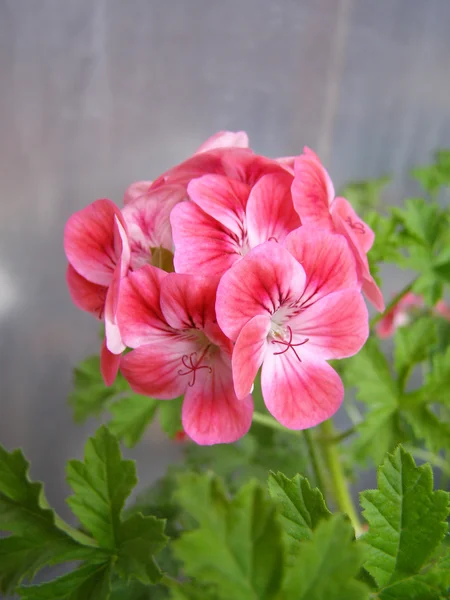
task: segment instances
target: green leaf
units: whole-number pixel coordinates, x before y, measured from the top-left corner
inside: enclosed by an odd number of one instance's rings
[[[412,457],[400,446],[393,454],[387,456],[378,473],[378,490],[369,490],[361,493],[361,503],[364,509],[364,515],[369,524],[369,532],[362,537],[368,548],[367,560],[363,566],[375,579],[381,588],[418,574],[425,563],[441,542],[447,530],[446,520],[449,509],[449,494],[442,491],[433,492],[433,477],[430,465],[416,466]]]
[[[5,592],[17,585],[24,577],[31,577],[47,564],[91,557],[93,549],[83,547],[56,526],[54,512],[50,509],[42,506],[43,491],[41,483],[31,482],[28,477],[29,464],[20,450],[9,452],[0,446],[0,531],[14,533],[15,535],[0,539],[0,591]]]
[[[430,165],[428,166],[415,168],[410,171],[411,176],[419,182],[424,190],[432,197],[436,197],[441,187],[444,183],[443,177],[435,165]]]
[[[447,262],[438,264],[436,264],[433,268],[433,270],[438,277],[439,277],[447,283],[450,283],[450,261]]]
[[[393,448],[401,438],[402,434],[399,423],[399,403],[400,395],[397,382],[393,379],[386,359],[375,339],[369,339],[364,347],[358,354],[344,362],[343,373],[343,378],[346,385],[357,387],[357,399],[366,404],[368,409],[363,421],[357,426],[358,436],[351,446],[353,458],[358,462],[365,462],[367,458],[372,458],[375,463],[379,462],[387,451]]]
[[[322,494],[318,488],[312,489],[308,480],[298,474],[292,479],[288,479],[283,473],[270,473],[268,481],[269,494],[278,506],[283,528],[289,537],[293,546],[297,547],[298,543],[312,538],[313,532],[321,521],[329,518],[331,514],[326,505]]]
[[[283,554],[282,531],[274,508],[265,497],[264,489],[255,482],[251,482],[242,488],[233,499],[229,500],[219,479],[210,474],[189,474],[180,476],[178,489],[175,498],[188,513],[198,524],[198,528],[182,534],[180,539],[173,543],[175,555],[184,562],[184,569],[187,575],[197,578],[204,583],[212,585],[216,584],[219,597],[224,600],[263,600],[276,598],[281,584]]]
[[[137,482],[134,462],[122,458],[117,440],[103,425],[86,444],[84,462],[76,460],[69,461],[67,468],[67,479],[75,493],[68,499],[68,503],[75,514],[83,525],[94,537],[103,548],[115,549],[118,544],[119,526],[121,513],[126,499]]]
[[[396,209],[395,214],[401,221],[407,233],[427,247],[432,248],[441,230],[442,222],[441,211],[438,204],[434,202],[428,202],[422,198],[411,198],[406,200],[403,209]]]
[[[407,409],[409,405],[429,404],[437,402],[450,407],[450,345],[444,353],[434,354],[432,358],[431,367],[425,378],[425,383],[423,387],[409,394],[405,395],[403,403]]]
[[[174,437],[176,433],[183,430],[181,419],[181,410],[183,399],[182,397],[168,401],[158,401],[158,412],[160,425],[163,430],[170,438]]]
[[[145,584],[155,583],[160,580],[162,573],[152,557],[164,547],[168,539],[164,534],[165,522],[152,516],[145,517],[140,514],[136,514],[121,523],[119,534],[119,552],[116,567],[121,577],[127,580],[134,578]]]
[[[435,319],[423,316],[415,321],[407,327],[401,327],[397,329],[395,336],[395,347],[394,358],[395,366],[400,378],[403,378],[407,371],[414,365],[427,359],[431,351],[433,345],[437,344],[437,331]]]
[[[153,419],[158,403],[155,399],[136,394],[133,394],[119,400],[111,405],[109,409],[113,417],[108,425],[111,432],[124,442],[127,447],[133,447],[139,441],[148,425]]]
[[[297,563],[288,569],[281,596],[282,600],[349,600],[367,600],[369,596],[369,591],[365,584],[355,579],[361,567],[364,556],[360,545],[355,542],[353,528],[344,515],[335,515],[320,523],[310,539],[301,543]]]
[[[108,600],[110,593],[110,569],[108,564],[92,565],[88,564],[48,583],[34,586],[28,586],[19,588],[19,592],[22,600]]]
[[[100,369],[100,359],[98,355],[87,358],[77,365],[74,370],[74,374],[73,378],[74,388],[69,397],[69,404],[73,407],[74,413],[74,418],[76,422],[83,422],[90,416],[98,416],[104,408],[105,404],[122,392],[129,390],[129,386],[125,379],[119,373],[113,385],[107,387],[103,381]]]
[[[409,409],[404,409],[403,413],[407,421],[412,427],[415,437],[419,440],[423,440],[427,448],[432,452],[438,453],[443,449],[450,449],[450,424],[444,421],[433,413],[429,407],[422,405],[414,406]]]

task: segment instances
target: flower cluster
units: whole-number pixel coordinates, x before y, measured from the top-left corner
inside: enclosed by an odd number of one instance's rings
[[[252,388],[260,367],[263,398],[270,413],[282,424],[293,429],[308,428],[332,416],[343,400],[342,380],[326,360],[348,357],[358,352],[368,337],[368,314],[361,293],[379,310],[385,309],[381,293],[370,273],[366,256],[375,236],[344,198],[335,197],[332,181],[316,155],[308,148],[298,157],[270,159],[250,151],[246,133],[220,132],[205,142],[193,156],[154,180],[134,183],[127,189],[121,210],[108,199],[98,200],[72,216],[65,227],[65,250],[69,262],[67,281],[74,304],[105,322],[105,339],[101,354],[101,368],[106,383],[112,383],[119,368],[135,391],[166,401],[183,395],[182,420],[185,432],[199,444],[233,442],[249,430],[253,413]]]

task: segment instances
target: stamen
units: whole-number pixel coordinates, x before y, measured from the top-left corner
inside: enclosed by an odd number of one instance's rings
[[[207,365],[200,365],[200,364],[204,357],[209,346],[204,350],[204,351],[197,362],[193,363],[196,358],[198,352],[193,352],[189,355],[182,355],[182,365],[188,370],[184,371],[180,368],[177,373],[181,376],[186,375],[190,375],[192,372],[192,380],[188,384],[189,387],[193,387],[195,383],[196,379],[196,374],[197,370],[202,369],[208,369],[208,373],[212,373],[212,368]]]
[[[310,338],[306,338],[302,342],[293,344],[292,342],[293,336],[292,329],[288,326],[287,328],[289,332],[289,339],[287,342],[283,340],[272,340],[271,344],[280,344],[286,347],[279,352],[275,352],[274,355],[280,355],[285,353],[291,348],[299,362],[302,362],[300,357],[295,349],[296,347],[301,346],[308,342]]]

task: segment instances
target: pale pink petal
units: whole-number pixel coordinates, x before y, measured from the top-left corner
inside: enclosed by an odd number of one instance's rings
[[[385,308],[385,304],[383,296],[381,291],[372,276],[368,275],[363,278],[362,291],[366,297],[373,305],[379,312],[383,312]]]
[[[296,156],[287,156],[283,157],[279,157],[274,160],[279,163],[287,172],[294,176],[295,172],[294,173],[294,168]]]
[[[190,180],[197,178],[209,173],[225,174],[222,160],[223,154],[235,150],[228,148],[222,148],[200,153],[193,156],[172,168],[167,171],[154,181],[152,185],[152,190],[168,184],[175,184],[184,186],[186,188]],[[251,150],[235,149],[238,151],[251,153]]]
[[[227,177],[243,182],[252,188],[260,178],[269,173],[286,173],[286,169],[277,161],[266,157],[255,154],[248,149],[229,149],[223,153],[221,158],[223,171]]]
[[[192,202],[188,201],[174,207],[170,217],[175,248],[174,261],[175,271],[181,273],[212,275],[221,275],[232,266],[235,262],[241,258],[241,246],[228,229],[223,226],[217,221],[208,215]]]
[[[196,154],[218,148],[229,147],[233,147],[248,148],[249,144],[248,134],[244,131],[233,132],[231,131],[219,131],[204,142],[198,149]]]
[[[115,240],[114,242],[116,254],[118,259],[106,297],[105,306],[105,329],[106,343],[109,350],[115,354],[120,354],[125,349],[125,345],[122,340],[116,318],[118,306],[121,282],[128,272],[130,260],[130,251],[127,236],[122,225],[116,217],[114,226]]]
[[[233,386],[231,366],[228,360],[222,354],[217,354],[211,365],[211,373],[206,369],[199,369],[195,385],[187,388],[182,408],[182,421],[184,430],[197,444],[208,445],[219,443],[231,443],[239,439],[247,433],[251,425],[253,410],[253,402],[251,394],[240,400],[236,397]]]
[[[121,371],[133,390],[138,393],[165,400],[172,399],[184,394],[190,383],[192,374],[183,364],[183,356],[188,357],[198,347],[173,333],[171,338],[152,342],[152,344],[144,345],[122,356],[120,365]]]
[[[302,294],[304,289],[306,276],[302,267],[285,248],[275,242],[267,242],[256,247],[224,274],[218,286],[216,306],[217,319],[220,327],[231,340],[236,340],[241,330],[248,321],[256,315],[273,315],[283,304],[295,303]]]
[[[300,220],[293,206],[290,188],[292,181],[292,177],[285,173],[273,173],[264,176],[255,184],[251,191],[246,209],[248,238],[249,246],[253,247],[271,239],[282,243],[289,232],[295,229],[301,225]]]
[[[267,352],[263,365],[261,379],[262,391],[265,403],[270,413],[284,426],[291,429],[304,429],[312,427],[331,417],[337,411],[341,404],[344,396],[344,389],[339,375],[324,361],[314,361],[307,360],[299,361],[291,350],[279,355]]]
[[[245,209],[250,189],[248,185],[221,175],[206,175],[200,178],[192,180],[189,184],[187,189],[189,197],[196,204],[208,215],[223,225],[237,236],[243,236],[245,220]]]
[[[292,197],[295,208],[303,224],[331,230],[333,226],[330,214],[330,204],[334,196],[331,181],[327,173],[312,151],[308,151],[300,156],[295,161],[295,175],[292,187]]]
[[[141,269],[128,275],[121,283],[120,296],[117,314],[117,320],[124,343],[132,348],[157,341],[162,337],[166,338],[171,334],[171,329],[166,322],[160,308],[160,294],[161,282],[169,274],[153,266],[147,265]]]
[[[374,242],[375,235],[371,228],[360,218],[351,205],[345,198],[337,197],[333,202],[331,210],[333,220],[337,226],[338,219],[344,223],[338,227],[344,227],[347,234],[352,240],[354,244],[364,255],[368,253]]]
[[[106,345],[106,340],[107,339],[103,340],[100,357],[100,368],[101,372],[105,385],[109,386],[113,384],[116,378],[119,368],[121,358],[119,354],[114,354],[109,351]]]
[[[321,229],[306,226],[302,226],[289,234],[286,239],[284,244],[288,251],[295,257],[305,270],[306,276],[306,285],[301,304],[310,304],[332,292],[347,288],[359,288],[355,258],[348,245],[346,238],[341,235]]]
[[[369,334],[368,312],[361,294],[358,290],[347,289],[329,294],[301,311],[299,315],[289,320],[289,324],[294,334],[294,342],[309,340],[299,348],[299,354],[302,360],[307,354],[313,360],[317,358],[328,359],[345,358],[353,355],[359,351],[366,341]],[[291,349],[286,350],[290,353]]]
[[[77,307],[94,315],[99,319],[103,318],[107,287],[92,283],[77,273],[73,267],[69,264],[67,269],[66,278],[68,287],[72,300]]]
[[[251,392],[253,384],[259,368],[263,362],[267,345],[267,338],[270,328],[270,315],[260,315],[254,317],[245,325],[240,333],[233,350],[232,361],[234,388],[238,398],[243,398]]]
[[[186,191],[182,186],[168,185],[147,192],[132,202],[128,203],[123,210],[123,217],[127,225],[129,239],[131,250],[131,265],[134,271],[151,262],[151,248],[164,248],[172,252],[173,248],[172,234],[170,223],[170,215],[172,208],[186,197]]]
[[[446,300],[439,300],[434,308],[435,313],[436,313],[444,319],[448,321],[450,321],[450,308],[445,301]]]
[[[143,180],[141,181],[137,181],[132,183],[126,190],[124,196],[124,204],[125,206],[129,203],[134,201],[141,196],[147,193],[152,185],[152,181]]]

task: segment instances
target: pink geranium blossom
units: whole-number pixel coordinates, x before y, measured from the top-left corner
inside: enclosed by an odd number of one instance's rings
[[[174,266],[177,272],[190,273],[216,274],[221,275],[252,248],[268,240],[283,242],[289,232],[300,226],[300,220],[293,207],[290,189],[293,177],[278,166],[278,171],[263,175],[253,186],[242,181],[234,180],[222,175],[208,175],[192,180],[188,186],[188,193],[191,200],[175,207],[171,214],[172,229],[175,248]]]
[[[366,256],[374,241],[374,234],[367,224],[362,221],[345,198],[335,196],[333,184],[327,172],[314,152],[305,147],[304,153],[295,160],[295,176],[292,188],[292,193],[294,204],[303,224],[327,229],[342,234],[346,239],[355,257],[359,278],[361,282],[363,291],[372,304],[380,311],[384,311],[384,301],[380,290],[370,273],[368,261]]]
[[[76,306],[91,313],[99,319],[104,319],[106,339],[102,349],[102,372],[106,382],[110,383],[114,380],[118,365],[118,359],[114,356],[119,354],[125,349],[116,320],[116,314],[121,280],[127,273],[130,261],[130,252],[125,223],[119,209],[109,199],[101,199],[72,215],[66,224],[64,238],[64,247],[69,264],[67,272],[67,280],[69,291]]]
[[[251,423],[253,409],[252,398],[248,392],[239,401],[234,393],[231,365],[231,344],[217,325],[214,308],[217,283],[216,279],[190,275],[170,274],[148,265],[129,275],[123,283],[118,314],[121,333],[128,347],[135,349],[121,358],[121,370],[133,389],[139,393],[147,394],[158,399],[172,399],[184,394],[182,413],[183,428],[190,437],[199,444],[209,444],[235,441],[247,432]]]
[[[343,385],[338,375],[325,360],[351,356],[361,348],[368,336],[368,319],[367,310],[358,288],[354,258],[344,237],[327,231],[304,226],[289,234],[284,247],[274,242],[267,242],[256,247],[224,274],[218,287],[216,308],[219,326],[235,344],[232,361],[235,390],[238,397],[244,397],[249,393],[258,370],[262,364],[261,386],[266,406],[273,416],[286,427],[300,429],[311,427],[332,416],[343,400]]]
[[[408,324],[411,318],[410,315],[411,311],[417,308],[421,309],[424,305],[422,297],[411,292],[409,292],[404,296],[388,311],[386,313],[376,326],[377,335],[381,338],[386,338],[392,336],[398,328]]]

